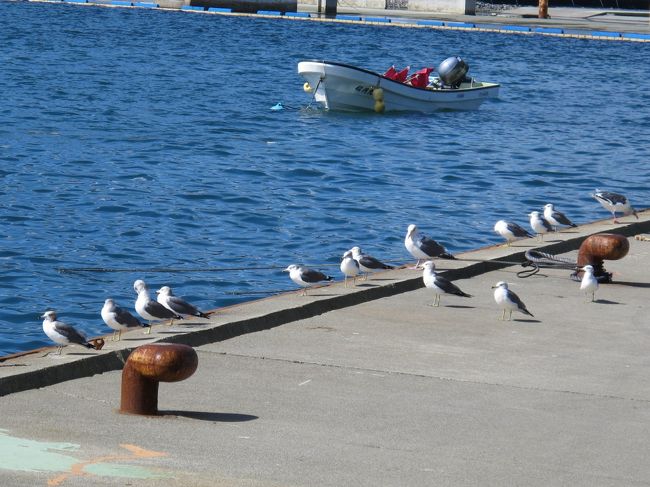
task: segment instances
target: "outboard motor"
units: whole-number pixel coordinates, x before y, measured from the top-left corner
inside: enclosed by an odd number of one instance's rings
[[[457,88],[464,79],[469,69],[469,65],[458,56],[452,56],[441,62],[437,69],[440,79],[445,85]]]

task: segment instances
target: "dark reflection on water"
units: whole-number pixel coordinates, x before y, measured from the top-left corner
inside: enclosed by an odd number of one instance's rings
[[[165,284],[206,310],[258,297],[260,291],[294,288],[281,270],[198,272],[207,268],[283,267],[296,262],[315,264],[335,276],[341,253],[356,244],[384,259],[408,259],[401,242],[407,225],[413,222],[456,252],[499,241],[491,230],[496,219],[507,218],[526,224],[526,214],[550,201],[578,223],[608,217],[588,195],[596,186],[628,193],[639,208],[647,206],[649,191],[650,94],[644,83],[650,76],[646,45],[543,37],[327,24],[45,4],[2,2],[0,6],[0,84],[4,95],[0,110],[0,354],[47,344],[38,316],[50,307],[91,335],[108,332],[98,315],[106,296],[132,309],[134,279],[146,279],[154,290]],[[304,58],[333,59],[380,71],[391,65],[418,67],[462,54],[476,77],[502,83],[501,97],[473,112],[443,112],[431,115],[340,114],[302,108],[275,113],[268,109],[280,100],[289,107],[305,107],[309,101],[295,67]],[[124,272],[58,273],[57,269],[77,267],[117,268]],[[136,271],[144,268],[195,269],[192,273]]]

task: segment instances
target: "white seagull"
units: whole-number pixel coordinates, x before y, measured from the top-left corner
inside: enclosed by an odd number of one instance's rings
[[[301,293],[303,296],[307,294],[307,288],[323,281],[332,281],[332,277],[315,270],[313,270],[303,266],[292,264],[282,271],[285,272],[289,272],[289,275],[292,281],[303,288],[303,292]]]
[[[450,294],[463,297],[472,297],[471,295],[464,292],[457,286],[447,279],[439,275],[435,271],[435,265],[433,261],[426,261],[422,266],[424,270],[423,273],[423,279],[424,283],[427,288],[433,289],[435,296],[433,306],[437,308],[440,304],[440,298],[442,294]]]
[[[417,226],[413,224],[409,224],[404,242],[406,249],[410,252],[413,257],[417,259],[416,268],[420,265],[420,260],[428,260],[437,257],[448,259],[456,259],[453,255],[449,254],[444,247],[434,240],[419,233]]]
[[[511,242],[519,238],[532,238],[533,236],[526,230],[516,223],[512,222],[508,222],[504,220],[498,220],[494,227],[494,231],[506,239],[506,245],[510,246]]]
[[[543,239],[543,234],[553,230],[552,225],[541,215],[539,211],[534,211],[529,214],[530,220],[530,225],[533,230],[538,236],[540,241],[544,240]]]
[[[123,309],[116,304],[113,299],[107,298],[101,311],[101,316],[106,325],[114,330],[112,340],[115,341],[117,336],[117,340],[118,342],[121,338],[122,331],[132,328],[145,327],[148,325],[142,323],[128,311]]]
[[[592,265],[587,265],[581,268],[584,271],[580,286],[580,290],[585,292],[587,298],[591,293],[591,302],[593,302],[595,298],[595,293],[599,286],[598,281],[594,275],[594,269]]]
[[[509,320],[511,320],[512,315],[512,311],[518,311],[529,316],[533,317],[532,313],[528,311],[525,305],[515,293],[508,289],[508,284],[502,281],[491,287],[495,289],[494,294],[494,298],[497,304],[503,308],[503,314],[501,320],[505,320],[506,311],[509,311]]]
[[[41,317],[44,318],[42,325],[44,333],[59,346],[56,353],[60,355],[63,347],[72,344],[77,344],[90,349],[96,349],[96,346],[91,343],[89,343],[85,335],[78,331],[72,326],[57,320],[57,316],[55,312],[50,310],[45,312]]]
[[[394,269],[394,266],[388,265],[369,255],[362,252],[361,247],[356,246],[351,249],[353,259],[359,264],[359,268],[361,272],[365,273],[366,277],[371,273],[377,272],[383,270],[387,270]]]
[[[184,317],[189,316],[194,316],[204,318],[208,318],[208,316],[193,305],[181,298],[173,294],[172,289],[168,286],[163,286],[156,292],[158,295],[156,301],[172,312]]]
[[[596,189],[595,193],[591,195],[594,198],[607,210],[612,213],[613,221],[615,223],[619,223],[616,217],[616,213],[621,213],[625,216],[632,214],[638,219],[638,216],[636,211],[631,205],[626,196],[614,192],[602,191]]]
[[[577,225],[571,222],[563,213],[558,211],[554,209],[554,205],[550,203],[544,206],[544,217],[550,224],[554,226],[555,231],[557,231],[557,226],[562,225],[573,227],[577,227]]]
[[[351,250],[344,253],[340,265],[340,269],[344,276],[344,286],[348,288],[348,279],[350,276],[353,280],[353,287],[356,283],[356,277],[360,272],[360,266],[358,262],[353,258],[353,254]]]
[[[150,298],[148,288],[143,280],[135,280],[133,287],[138,296],[135,303],[135,311],[151,325],[151,321],[158,321],[168,319],[182,319],[182,316],[168,309],[156,301]],[[150,333],[151,328],[149,328]]]

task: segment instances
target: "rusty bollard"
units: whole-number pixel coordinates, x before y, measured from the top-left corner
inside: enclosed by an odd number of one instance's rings
[[[583,242],[579,249],[577,264],[579,268],[591,264],[594,268],[594,275],[601,282],[611,282],[611,273],[606,272],[603,265],[603,260],[617,260],[626,256],[629,250],[629,242],[627,238],[621,235],[604,233],[592,235]],[[581,279],[583,273],[580,269],[577,274]]]
[[[151,415],[158,415],[158,394],[159,382],[174,382],[183,380],[191,376],[195,371],[198,365],[198,357],[194,349],[190,346],[178,344],[148,344],[139,347],[131,353],[124,367],[122,375],[120,413]]]

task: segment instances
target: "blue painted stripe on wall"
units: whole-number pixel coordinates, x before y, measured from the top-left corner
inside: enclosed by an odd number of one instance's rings
[[[646,39],[650,40],[650,34],[634,33],[624,33],[623,32],[622,37],[626,38],[639,39]]]
[[[534,30],[535,32],[540,33],[560,34],[564,34],[564,30],[560,28],[552,28],[536,27]]]
[[[512,31],[529,32],[531,31],[531,28],[526,26],[506,25],[502,25],[501,27],[500,25],[500,30]]]
[[[446,26],[451,27],[470,28],[475,28],[475,24],[471,23],[457,22],[446,22]]]
[[[617,32],[610,32],[598,31],[595,31],[591,32],[592,37],[593,36],[600,37],[621,37],[621,33]]]
[[[439,26],[444,26],[446,22],[434,20],[419,20],[415,23],[418,25],[422,25]]]

